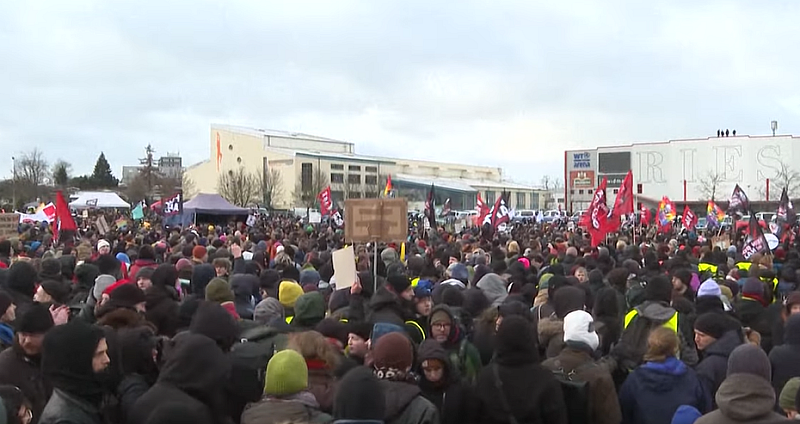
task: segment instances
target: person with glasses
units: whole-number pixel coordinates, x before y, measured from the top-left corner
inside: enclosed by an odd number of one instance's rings
[[[5,409],[5,419],[7,424],[30,424],[32,420],[33,416],[30,403],[18,387],[9,385],[0,385],[0,397],[2,400],[2,405]]]
[[[452,367],[458,372],[466,383],[473,384],[479,373],[482,365],[480,354],[473,344],[467,340],[465,331],[455,316],[447,305],[438,305],[433,308],[430,317],[430,326],[429,333],[431,338],[439,343],[446,352]]]

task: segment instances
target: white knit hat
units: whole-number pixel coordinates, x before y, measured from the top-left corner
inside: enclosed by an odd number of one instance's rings
[[[593,317],[588,313],[580,310],[571,312],[565,316],[563,325],[564,331],[564,342],[579,342],[589,346],[592,350],[596,350],[599,345],[599,338],[593,327]]]

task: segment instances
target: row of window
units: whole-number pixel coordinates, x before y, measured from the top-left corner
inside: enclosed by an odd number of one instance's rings
[[[364,171],[368,173],[378,173],[378,166],[365,166]],[[331,164],[331,170],[337,171],[344,171],[344,164]],[[361,165],[348,165],[348,171],[355,172],[361,172]]]
[[[527,204],[530,209],[539,209],[539,197],[538,193],[531,193],[530,203],[526,202],[527,193],[523,192],[516,192],[516,200],[515,209],[524,209]],[[491,207],[496,199],[495,191],[487,190],[485,194],[485,202],[489,203]]]
[[[581,189],[576,191],[578,195],[583,195],[584,193],[589,194],[593,194],[593,190],[591,189],[583,190]],[[638,185],[637,183],[636,190],[637,194],[642,194],[643,192],[643,186],[640,182]],[[573,189],[569,191],[571,195],[575,195],[576,190]],[[619,190],[620,189],[613,189],[612,192],[613,194],[617,194]]]
[[[332,184],[340,184],[345,182],[344,174],[340,173],[330,173],[330,180]],[[347,182],[351,184],[361,184],[361,175],[357,174],[347,174]],[[375,175],[365,175],[364,178],[364,183],[368,185],[378,185],[378,177]]]

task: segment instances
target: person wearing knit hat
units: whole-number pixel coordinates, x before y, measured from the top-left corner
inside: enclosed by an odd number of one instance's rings
[[[372,424],[373,423],[382,423],[386,414],[386,398],[380,382],[367,367],[356,367],[348,372],[339,382],[334,401],[333,415],[335,422]]]
[[[215,278],[210,281],[206,287],[206,300],[210,302],[218,303],[238,321],[242,318],[239,315],[236,311],[236,306],[234,303],[234,298],[233,291],[230,284],[225,280],[221,278]]]
[[[111,249],[110,243],[106,240],[104,239],[100,239],[97,243],[97,251],[99,255],[105,255],[110,253]]]
[[[280,281],[278,292],[278,299],[282,305],[286,308],[288,313],[292,309],[292,314],[288,314],[286,316],[293,315],[293,310],[294,307],[298,298],[304,294],[303,288],[296,282],[289,280]]]
[[[254,321],[262,325],[269,325],[277,320],[284,323],[285,316],[285,312],[284,308],[277,299],[269,297],[259,302],[254,308],[253,317]]]
[[[728,360],[727,376],[717,392],[715,397],[718,409],[705,415],[695,422],[699,424],[731,423],[756,423],[779,422],[787,420],[782,416],[774,411],[776,404],[776,394],[770,383],[771,375],[771,369],[769,360],[765,352],[761,348],[751,344],[744,344],[733,350]]]
[[[386,407],[383,419],[388,422],[399,422],[434,423],[439,421],[439,415],[436,406],[422,396],[410,372],[413,364],[414,350],[411,342],[407,336],[402,333],[389,333],[378,340],[372,347],[373,373],[380,381],[380,385],[385,393]]]
[[[21,307],[32,303],[36,288],[36,284],[38,281],[38,274],[32,264],[26,261],[18,261],[13,263],[7,272],[7,276],[6,289],[17,307]]]
[[[370,338],[373,326],[367,322],[350,322],[348,325],[348,340],[346,352],[348,357],[354,360],[362,365],[368,352],[369,348],[367,343]]]
[[[726,315],[716,312],[711,312],[700,315],[696,320],[694,326],[695,336],[694,340],[698,350],[703,352],[703,358],[696,368],[697,374],[705,385],[709,393],[715,393],[724,380],[729,356],[734,349],[744,343],[739,323]]]
[[[797,420],[798,412],[795,402],[800,391],[800,377],[793,377],[787,381],[781,390],[778,400],[779,406],[790,420]]]
[[[709,278],[701,284],[697,292],[697,297],[706,296],[714,296],[718,297],[722,295],[722,293],[719,284],[714,281],[713,279]]]
[[[4,350],[12,345],[14,341],[14,329],[10,326],[16,320],[16,307],[13,303],[13,299],[5,291],[0,291],[0,312],[2,312],[2,316],[0,316],[0,350]]]
[[[206,247],[198,245],[192,249],[192,262],[196,264],[202,264],[207,262],[208,258],[208,252]]]
[[[70,286],[60,280],[45,280],[39,286],[34,296],[34,300],[41,303],[45,303],[57,305],[63,305],[69,302]]]
[[[145,307],[146,297],[144,292],[135,285],[128,283],[120,286],[110,292],[109,303],[116,306],[131,309],[141,313],[145,312]]]
[[[294,308],[294,315],[289,323],[298,331],[302,331],[303,329],[310,330],[314,328],[318,323],[324,319],[326,310],[324,298],[320,292],[316,291],[312,291],[304,294],[297,299]]]
[[[756,277],[748,277],[745,281],[741,291],[742,297],[748,299],[757,301],[765,306],[769,305],[765,298],[765,284],[761,280]]]
[[[319,410],[319,405],[315,397],[308,389],[308,368],[302,355],[291,349],[287,349],[274,354],[267,365],[264,392],[264,398],[245,410],[241,418],[241,424],[252,424],[289,422],[301,415],[306,422],[329,422],[333,419]]]
[[[320,273],[313,269],[307,269],[300,272],[300,276],[299,283],[302,286],[311,285],[316,288],[320,281]]]
[[[555,372],[562,371],[570,375],[574,374],[576,380],[588,382],[590,390],[589,395],[590,399],[589,404],[593,407],[589,414],[594,418],[589,422],[596,422],[619,423],[622,419],[619,402],[616,393],[614,382],[609,371],[602,367],[594,365],[593,356],[599,345],[600,340],[593,327],[593,317],[582,309],[568,313],[564,319],[564,334],[563,339],[565,346],[558,355],[543,362],[542,366]]]

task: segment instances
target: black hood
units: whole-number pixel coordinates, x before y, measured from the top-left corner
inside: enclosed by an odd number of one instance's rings
[[[431,338],[427,338],[420,346],[418,355],[419,369],[418,373],[421,377],[420,384],[423,387],[431,385],[425,378],[424,372],[422,369],[422,363],[426,360],[435,359],[441,361],[444,366],[444,375],[443,377],[445,385],[451,381],[454,371],[446,351],[438,342]]]
[[[174,339],[172,346],[167,353],[167,358],[158,378],[158,384],[165,384],[173,386],[204,402],[213,403],[215,396],[224,386],[230,374],[231,366],[229,360],[213,340],[203,335],[191,333],[183,333]]]
[[[787,321],[785,325],[784,334],[784,339],[787,344],[791,344],[796,345],[800,344],[800,315],[796,314],[790,316]]]
[[[69,323],[54,327],[45,336],[42,348],[42,370],[45,377],[54,387],[95,405],[99,405],[104,391],[102,376],[94,372],[92,365],[94,354],[101,339],[105,338],[105,334],[102,328],[88,324],[80,320],[74,320]]]
[[[190,285],[192,294],[194,294],[205,297],[205,289],[209,282],[216,276],[216,272],[214,268],[211,264],[200,264],[194,266]]]
[[[230,283],[236,302],[248,302],[253,294],[259,283],[258,277],[250,274],[235,274],[230,279]]]
[[[220,349],[227,352],[239,338],[240,329],[232,315],[221,306],[214,302],[203,301],[198,307],[193,317],[189,328],[192,333],[203,335],[215,341]]]

